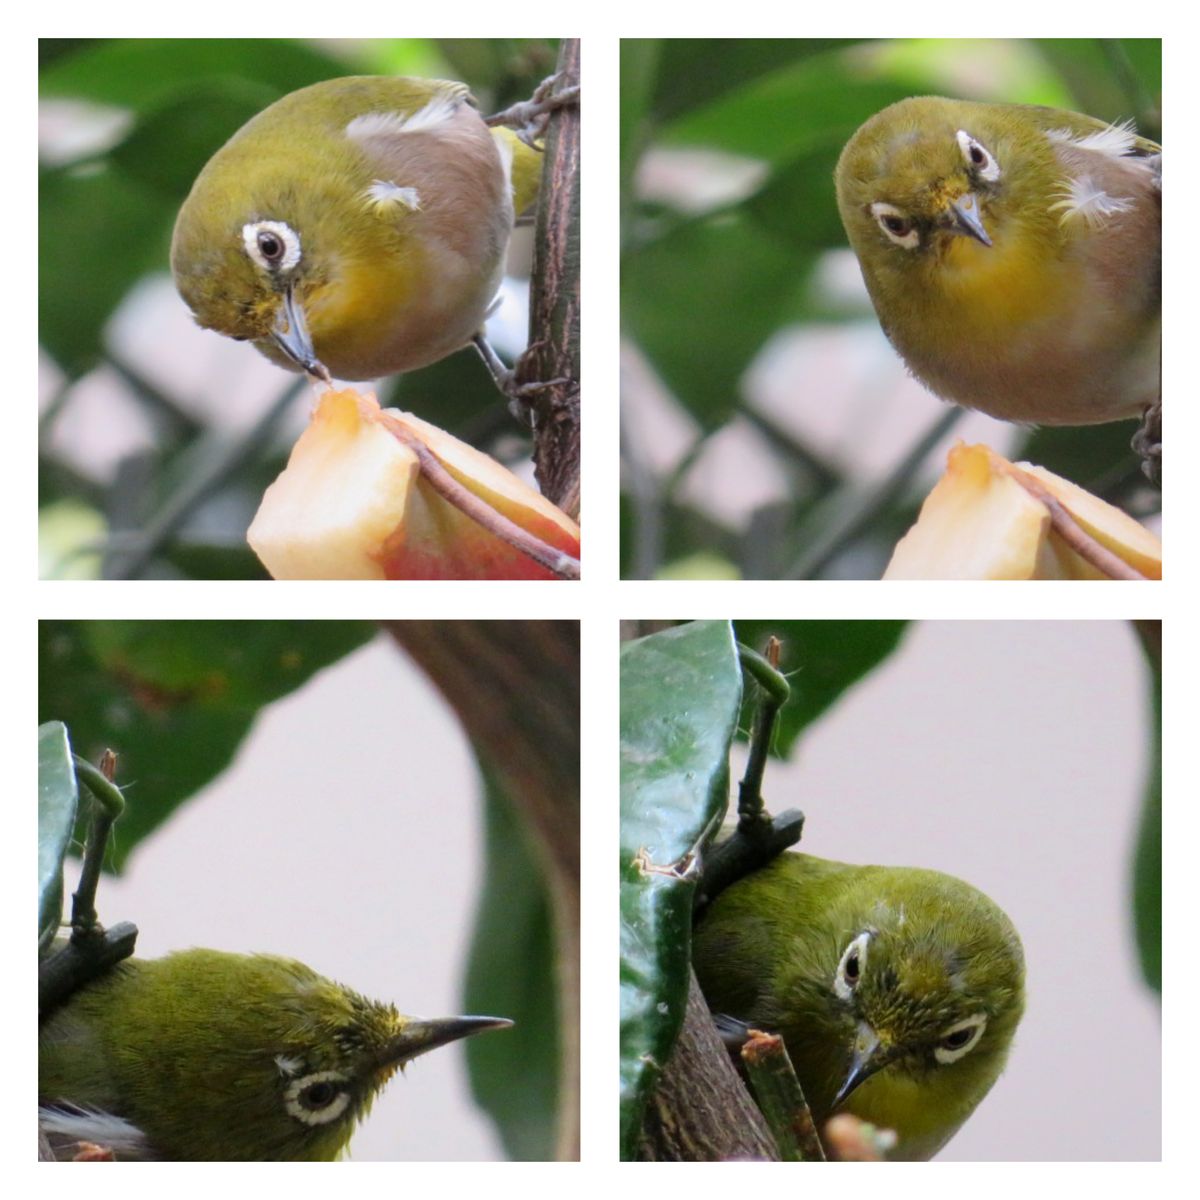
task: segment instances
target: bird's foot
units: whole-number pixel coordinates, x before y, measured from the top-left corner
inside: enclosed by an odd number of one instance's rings
[[[471,340],[490,372],[497,387],[508,399],[510,412],[518,422],[527,427],[533,428],[535,411],[532,401],[539,393],[570,382],[569,378],[563,377],[541,381],[517,382],[523,362],[544,343],[540,341],[532,344],[524,350],[515,368],[509,368],[494,350],[484,335],[480,333]]]
[[[1148,407],[1143,414],[1142,423],[1131,442],[1132,449],[1141,458],[1143,473],[1160,489],[1162,485],[1162,407],[1160,398]]]
[[[521,101],[485,119],[489,126],[503,125],[513,129],[521,140],[532,147],[543,138],[551,116],[558,109],[580,103],[580,85],[567,83],[561,71],[545,79],[538,86],[529,100]]]

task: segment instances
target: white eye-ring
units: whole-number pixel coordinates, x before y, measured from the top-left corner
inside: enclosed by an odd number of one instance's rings
[[[915,222],[900,210],[887,202],[875,202],[870,205],[869,210],[887,237],[896,244],[906,249],[916,248],[920,240],[920,235]]]
[[[853,991],[858,985],[866,966],[867,948],[874,931],[868,930],[860,934],[850,942],[843,953],[836,972],[833,986],[835,994],[842,1000],[849,1000]]]
[[[242,229],[243,244],[246,252],[253,262],[264,271],[273,274],[289,271],[300,262],[301,249],[299,236],[285,222],[265,220],[244,225]]]
[[[983,1013],[977,1013],[956,1023],[944,1032],[939,1042],[934,1048],[934,1056],[939,1063],[948,1064],[956,1061],[964,1056],[974,1048],[982,1036],[987,1024],[987,1016]]]
[[[1000,178],[1001,172],[999,164],[985,146],[965,131],[959,130],[956,135],[957,140],[965,160],[974,173],[987,182],[995,182]]]
[[[345,1076],[335,1071],[324,1071],[310,1074],[290,1082],[284,1093],[284,1103],[289,1114],[306,1125],[315,1126],[327,1124],[337,1119],[344,1113],[350,1102],[350,1093],[346,1086]]]

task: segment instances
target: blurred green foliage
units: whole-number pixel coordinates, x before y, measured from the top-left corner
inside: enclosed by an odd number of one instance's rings
[[[1160,138],[1161,41],[1152,39],[1024,40],[633,40],[621,43],[622,329],[699,430],[686,460],[690,464],[734,417],[749,418],[788,477],[790,499],[751,515],[748,530],[724,528],[683,495],[687,465],[657,478],[630,435],[625,438],[622,575],[722,575],[721,561],[743,577],[783,577],[812,566],[818,575],[878,578],[898,536],[912,523],[923,496],[910,486],[923,462],[907,463],[879,504],[871,505],[860,480],[745,405],[743,374],[773,335],[788,325],[874,318],[867,306],[848,313],[818,271],[827,253],[846,247],[831,176],[841,147],[864,120],[890,103],[916,93],[1057,105],[1115,121],[1134,116],[1143,135]],[[1032,432],[1017,452],[1126,507],[1153,508],[1129,448],[1131,424]],[[649,196],[640,188],[639,170],[651,152],[684,150],[735,156],[723,198]],[[803,403],[821,404],[821,379],[810,380]],[[829,548],[813,562],[803,551],[822,542]],[[910,447],[896,447],[898,466]]]
[[[119,466],[112,486],[104,486],[43,448],[40,498],[43,506],[74,498],[103,511],[109,531],[146,529],[187,481],[227,468],[228,436],[200,426],[170,389],[151,384],[115,356],[107,326],[132,289],[148,275],[167,273],[170,237],[176,213],[203,164],[247,119],[286,93],[321,80],[352,74],[412,74],[465,80],[486,113],[524,98],[555,68],[556,42],[550,39],[291,40],[287,39],[42,39],[39,43],[39,88],[47,129],[39,171],[39,342],[62,374],[62,385],[42,424],[44,446],[73,399],[72,386],[96,367],[116,368],[153,429],[153,450]],[[158,576],[265,577],[243,539],[263,485],[281,470],[287,450],[271,438],[278,416],[255,434],[254,466],[228,485],[224,479],[187,504],[187,513],[157,537],[152,553],[134,573]],[[495,389],[474,356],[460,354],[403,378],[390,393],[400,406],[435,417],[438,424],[478,446],[513,431],[495,421]],[[114,554],[103,562],[106,575],[122,574],[129,562]],[[292,381],[280,371],[281,394]],[[96,137],[77,139],[96,125]]]

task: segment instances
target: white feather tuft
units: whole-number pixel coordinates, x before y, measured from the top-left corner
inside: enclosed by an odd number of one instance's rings
[[[125,1119],[97,1109],[81,1108],[64,1109],[39,1106],[39,1127],[49,1138],[63,1138],[73,1142],[87,1142],[113,1150],[117,1155],[127,1158],[148,1158],[149,1146],[145,1135],[140,1129]]]
[[[1052,130],[1048,135],[1052,141],[1068,144],[1113,158],[1121,158],[1132,154],[1137,137],[1133,121],[1129,120],[1082,136],[1069,130]]]
[[[1063,189],[1057,194],[1062,198],[1048,207],[1051,212],[1061,212],[1060,222],[1064,224],[1075,219],[1082,219],[1091,228],[1099,228],[1115,215],[1129,211],[1134,207],[1133,199],[1113,197],[1097,186],[1088,175],[1066,180]]]
[[[369,113],[356,117],[347,124],[345,131],[348,137],[355,140],[367,140],[377,137],[433,131],[452,120],[463,101],[460,95],[436,95],[421,108],[411,113],[405,113],[393,111]]]
[[[421,207],[421,199],[418,190],[413,187],[403,187],[387,180],[376,180],[363,192],[363,199],[369,207],[381,210],[399,205],[411,211],[418,211]]]

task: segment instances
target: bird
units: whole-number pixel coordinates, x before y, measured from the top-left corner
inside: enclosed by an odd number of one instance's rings
[[[739,1025],[781,1035],[818,1128],[836,1113],[848,1112],[897,1136],[890,1159],[927,1160],[945,1145],[986,1095],[1003,1070],[1024,1005],[1024,959],[1020,939],[1011,921],[986,895],[957,878],[927,869],[852,865],[788,851],[719,893],[693,930],[692,962],[710,1010]]]
[[[252,344],[277,365],[322,379],[366,380],[413,370],[444,358],[478,337],[498,292],[514,218],[534,202],[540,177],[542,153],[507,128],[489,129],[464,83],[402,77],[358,76],[327,80],[289,93],[252,118],[217,151],[202,169],[177,215],[169,257],[176,288],[200,326]],[[504,365],[479,346],[495,375]]]
[[[468,1016],[428,1020],[401,1015],[393,1005],[373,1001],[290,958],[193,948],[154,959],[126,959],[79,990],[41,1019],[39,1030],[39,1126],[59,1159],[85,1155],[95,1146],[118,1160],[210,1161],[215,1160],[333,1161],[345,1155],[353,1131],[389,1078],[413,1058],[458,1039],[513,1024],[502,1018]]]
[[[883,330],[914,376],[942,398],[1008,421],[1041,425],[1087,425],[1138,417],[1160,397],[1161,301],[1161,146],[1137,135],[1130,124],[1113,125],[1089,116],[1056,108],[925,96],[903,99],[869,118],[847,142],[835,170],[839,212]]]

